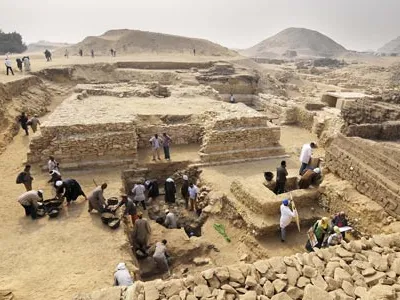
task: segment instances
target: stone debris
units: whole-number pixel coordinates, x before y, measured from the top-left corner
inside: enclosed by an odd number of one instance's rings
[[[400,292],[400,258],[400,249],[394,246],[400,235],[396,233],[386,237],[384,242],[380,239],[380,244],[387,243],[376,252],[372,248],[377,246],[373,239],[366,240],[361,248],[345,244],[327,249],[333,255],[327,260],[318,258],[318,260],[312,259],[320,256],[316,253],[308,253],[298,254],[288,257],[277,257],[263,261],[258,261],[253,264],[242,263],[238,265],[209,269],[193,276],[182,279],[161,280],[143,283],[139,281],[127,289],[124,298],[111,297],[106,299],[113,300],[132,300],[136,299],[151,300],[196,300],[200,299],[219,300],[278,300],[301,299],[309,300],[358,299],[364,300],[379,299],[397,299],[395,294]],[[299,271],[294,265],[302,263],[304,267]],[[74,298],[77,300],[81,300],[86,298]],[[344,260],[347,256],[350,260]]]

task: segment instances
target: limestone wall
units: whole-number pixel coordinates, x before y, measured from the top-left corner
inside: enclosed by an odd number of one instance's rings
[[[247,117],[229,118],[219,119],[212,122],[212,124],[206,127],[200,151],[200,156],[203,162],[212,162],[232,160],[238,160],[255,159],[259,158],[283,155],[285,150],[279,145],[280,133],[280,128],[269,123],[266,116],[262,116]]]
[[[400,139],[400,121],[390,121],[388,122],[369,124],[351,125],[347,127],[346,134],[348,136],[355,136],[363,138],[382,140],[396,140]]]
[[[369,300],[398,299],[400,292],[399,278],[400,272],[400,233],[389,235],[374,236],[368,240],[364,238],[337,246],[324,249],[318,249],[312,253],[298,253],[294,255],[282,257],[278,256],[248,264],[244,263],[236,265],[217,267],[182,278],[176,278],[165,281],[160,279],[153,281],[145,282],[137,281],[134,285],[129,287],[109,288],[89,294],[80,294],[75,296],[74,300],[98,299],[119,300],[195,300],[199,299],[220,300],[287,300],[294,299],[313,300],[356,299]]]
[[[395,217],[400,215],[400,197],[399,193],[400,175],[400,171],[398,158],[400,154],[400,150],[390,145],[381,144],[357,138],[349,138],[339,135],[326,150],[325,164],[330,170],[341,178],[347,180],[361,193],[369,197],[383,207],[387,213]]]
[[[151,125],[141,126],[137,128],[138,148],[149,148],[149,140],[156,132],[161,138],[164,131],[171,137],[173,145],[194,144],[201,144],[204,129],[202,124],[175,124],[171,125],[167,124],[160,125]]]
[[[28,163],[45,163],[48,159],[48,155],[54,155],[60,163],[75,163],[79,165],[93,161],[100,160],[122,161],[124,158],[133,161],[136,159],[137,151],[137,138],[135,125],[130,121],[125,123],[118,123],[64,126],[43,126],[41,132],[31,140],[28,158]]]

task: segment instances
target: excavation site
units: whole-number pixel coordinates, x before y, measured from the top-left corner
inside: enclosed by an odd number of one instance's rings
[[[5,204],[0,210],[2,219],[0,257],[0,299],[151,300],[181,300],[400,299],[400,93],[398,89],[400,62],[394,57],[369,59],[345,56],[341,59],[289,57],[285,54],[279,59],[255,57],[208,45],[197,49],[195,55],[122,55],[118,57],[77,57],[56,59],[45,64],[42,57],[32,56],[33,71],[12,77],[0,76],[0,168],[2,175],[0,198]],[[113,41],[115,32],[109,32],[104,40]],[[83,41],[79,47],[88,51]]]

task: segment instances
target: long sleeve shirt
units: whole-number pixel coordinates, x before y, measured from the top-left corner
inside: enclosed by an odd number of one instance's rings
[[[293,218],[297,216],[297,210],[292,211],[289,207],[282,204],[281,205],[280,209],[281,213],[280,222],[280,227],[283,228],[287,227],[291,222]]]
[[[308,164],[311,158],[312,154],[312,149],[310,145],[311,144],[304,144],[301,151],[300,157],[299,159],[301,163],[305,163]]]
[[[33,190],[32,190],[22,194],[17,200],[21,205],[26,206],[32,206],[36,208],[38,207],[38,201],[42,200],[41,199],[39,196],[37,191]]]

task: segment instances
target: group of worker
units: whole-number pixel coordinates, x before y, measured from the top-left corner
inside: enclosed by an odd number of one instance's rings
[[[306,189],[313,185],[317,185],[321,182],[322,178],[321,169],[318,167],[314,168],[310,166],[312,158],[312,149],[317,148],[317,145],[313,142],[303,145],[299,159],[301,163],[299,171],[300,179],[298,185],[300,189]],[[281,161],[281,165],[277,168],[276,177],[276,184],[274,190],[275,194],[281,194],[286,192],[286,184],[287,180],[288,172],[286,168],[286,161]]]
[[[39,125],[41,124],[37,114],[34,114],[34,116],[30,118],[24,113],[26,112],[22,112],[20,116],[18,116],[17,120],[20,124],[21,127],[24,131],[27,137],[29,134],[29,125],[34,133],[37,131]]]
[[[157,135],[159,134],[155,134],[152,138],[148,139],[152,149],[152,156],[153,161],[156,161],[156,158],[161,161],[160,152],[161,147],[163,148],[164,154],[165,159],[169,161],[170,159],[170,146],[172,142],[171,138],[167,133],[163,133],[163,134],[162,138]]]
[[[16,59],[17,68],[18,68],[20,72],[24,72],[23,71],[24,68],[25,72],[30,72],[31,70],[31,65],[29,56],[24,56],[24,57]],[[8,55],[7,55],[4,62],[5,64],[6,69],[6,73],[7,77],[10,73],[14,76],[14,71],[12,65],[13,65],[11,60]]]

